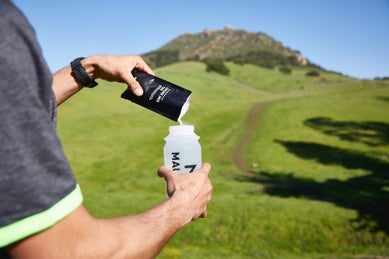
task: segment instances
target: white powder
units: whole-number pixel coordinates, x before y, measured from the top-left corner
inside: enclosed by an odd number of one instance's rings
[[[182,106],[180,114],[178,118],[178,123],[179,121],[180,125],[183,125],[182,118],[186,113],[188,110],[190,105],[189,98],[190,100],[190,96],[189,96],[183,106]]]

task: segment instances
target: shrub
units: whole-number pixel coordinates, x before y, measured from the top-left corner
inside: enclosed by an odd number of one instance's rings
[[[284,74],[290,74],[292,73],[292,69],[290,67],[286,66],[281,66],[279,69],[280,72]]]
[[[229,75],[229,70],[222,61],[218,60],[206,60],[203,62],[207,65],[206,70],[208,72],[213,72],[211,71],[224,75]]]
[[[315,70],[310,70],[312,71],[308,71],[306,74],[306,76],[315,77],[319,77],[320,75],[320,73],[319,72]]]
[[[276,66],[300,66],[295,57],[286,57],[281,54],[269,51],[258,50],[260,51],[251,51],[234,56],[228,58],[227,61],[231,61],[238,64],[251,64],[266,68],[272,69]]]

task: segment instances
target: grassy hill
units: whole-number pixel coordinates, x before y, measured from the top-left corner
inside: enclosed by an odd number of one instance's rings
[[[360,81],[321,71],[320,77],[306,77],[307,67],[294,68],[291,75],[282,74],[276,68],[271,70],[255,66],[226,63],[230,71],[229,77],[205,72],[205,64],[197,62],[181,62],[155,69],[157,75],[193,91],[190,108],[183,120],[194,125],[203,149],[203,160],[212,163],[211,177],[214,187],[214,192],[208,208],[208,218],[193,222],[179,232],[161,253],[158,258],[369,258],[389,255],[389,176],[389,114],[389,83],[385,81]],[[126,86],[122,84],[101,82],[98,88],[84,90],[58,108],[58,129],[66,153],[83,191],[86,205],[94,216],[110,217],[141,212],[165,199],[164,181],[157,177],[156,170],[163,162],[163,139],[168,133],[168,127],[175,123],[119,97]]]

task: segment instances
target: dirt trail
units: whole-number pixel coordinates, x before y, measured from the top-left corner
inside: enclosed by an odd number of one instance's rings
[[[244,159],[243,154],[243,149],[250,139],[252,135],[254,128],[256,124],[259,119],[259,116],[263,108],[266,104],[264,103],[256,103],[251,109],[248,115],[247,122],[246,126],[241,136],[238,140],[236,145],[233,150],[232,157],[234,163],[236,167],[242,171],[244,173],[248,173],[249,171],[249,167]]]

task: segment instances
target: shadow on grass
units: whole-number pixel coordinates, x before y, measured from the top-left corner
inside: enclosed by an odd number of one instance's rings
[[[284,197],[299,197],[330,202],[342,207],[354,209],[358,211],[358,217],[355,221],[359,229],[368,229],[373,232],[381,230],[389,234],[389,191],[384,189],[389,187],[389,164],[380,160],[366,156],[358,152],[328,146],[314,143],[302,142],[276,141],[286,147],[288,151],[304,159],[314,159],[321,163],[328,165],[340,165],[349,169],[362,169],[370,171],[370,174],[350,178],[346,180],[330,179],[324,182],[318,182],[312,179],[296,177],[291,173],[271,173],[260,171],[245,176],[241,176],[238,180],[256,182],[264,186],[264,192],[272,195]]]
[[[361,142],[370,146],[376,146],[385,145],[389,144],[389,123],[365,121],[367,122],[338,121],[334,120],[330,118],[324,117],[318,117],[314,118],[308,119],[304,122],[304,125],[319,131],[323,133],[328,135],[335,136],[342,140],[357,142]]]
[[[309,142],[297,141],[282,141],[276,140],[274,141],[284,146],[288,152],[302,159],[313,160],[325,165],[337,165],[349,169],[361,169],[366,171],[365,175],[354,176],[345,180],[329,179],[324,182],[318,182],[311,178],[296,177],[291,173],[271,173],[262,171],[254,172],[242,176],[237,180],[255,182],[264,186],[263,192],[280,197],[298,197],[315,200],[320,200],[330,202],[342,207],[354,209],[358,212],[358,218],[353,221],[358,229],[366,229],[372,232],[383,231],[389,235],[389,165],[387,156],[373,157],[358,151]],[[315,118],[306,120],[305,125],[334,136],[351,141],[358,141],[371,146],[387,145],[389,141],[389,124],[373,122],[360,123],[348,122],[338,122],[328,118]],[[362,134],[361,131],[369,131],[369,134]]]
[[[376,99],[381,100],[379,101],[389,102],[389,97],[385,96],[376,96]]]

